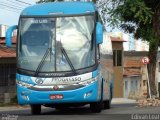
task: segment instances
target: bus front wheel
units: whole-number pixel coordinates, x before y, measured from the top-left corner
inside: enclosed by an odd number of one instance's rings
[[[37,115],[41,113],[41,105],[36,104],[32,105],[34,104],[30,105],[31,107],[31,114],[33,115]]]

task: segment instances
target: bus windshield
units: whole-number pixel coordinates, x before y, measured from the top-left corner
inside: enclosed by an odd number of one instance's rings
[[[53,18],[49,17],[43,18],[45,17],[25,18],[22,17],[20,20],[19,33],[18,56],[18,68],[20,68],[26,70],[42,72],[71,71],[76,70],[81,69],[92,66],[95,64],[95,47],[94,36],[95,20],[94,15],[89,15],[85,16],[63,17],[55,17]]]

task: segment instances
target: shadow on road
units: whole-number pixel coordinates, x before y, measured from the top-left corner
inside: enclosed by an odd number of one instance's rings
[[[61,120],[73,120],[71,119],[80,120],[107,120],[105,119],[112,120],[130,120],[131,116],[131,115],[124,112],[122,113],[124,114],[119,114],[119,112],[123,111],[127,111],[135,107],[135,104],[113,104],[109,110],[102,110],[102,112],[100,113],[93,113],[90,111],[90,107],[88,105],[83,107],[73,108],[58,109],[42,107],[42,111],[40,115],[31,115],[30,108],[19,109],[11,110],[0,111],[0,115],[4,116],[11,115],[18,115],[18,120],[47,120],[52,118],[52,119],[56,120],[60,119]]]
[[[89,107],[80,107],[78,108],[72,108],[58,109],[54,109],[51,111],[42,111],[42,115],[83,115],[94,114],[91,112]]]
[[[91,115],[106,114],[110,113],[113,114],[114,112],[115,111],[124,109],[128,109],[132,108],[136,106],[136,104],[114,104],[110,107],[112,108],[108,110],[102,110],[102,112],[100,113],[96,113],[96,114],[91,112],[90,108],[87,104],[87,106],[72,108],[68,108],[58,109],[52,108],[42,107],[42,111],[40,115],[40,116],[42,115],[46,116],[44,115],[58,115],[56,116],[63,115]],[[12,114],[22,116],[32,116],[31,113],[31,112],[30,108],[26,108],[28,109],[18,109],[12,110],[0,111],[0,115],[3,114]]]

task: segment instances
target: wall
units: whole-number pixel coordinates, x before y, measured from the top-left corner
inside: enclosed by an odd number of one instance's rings
[[[141,76],[142,76],[140,84],[140,92],[139,90],[140,97],[145,98],[148,96],[148,87],[147,89],[148,84],[147,81],[148,83],[147,79],[148,81],[147,76],[147,72],[146,65],[144,65],[141,61],[142,58],[146,56],[147,56],[148,52],[141,51],[141,52],[136,51],[130,52],[125,51],[124,54],[124,61],[127,60],[136,61],[137,59],[137,63],[132,64],[132,66],[128,66],[133,68],[140,67],[141,69],[141,73],[142,71]],[[158,80],[158,74],[157,70],[158,72],[158,66],[156,69],[156,74],[155,78],[156,76],[156,80],[155,82],[158,90],[157,78]],[[125,64],[124,66],[126,67]]]
[[[122,98],[123,96],[123,42],[114,42],[112,41],[113,50],[122,50],[122,65],[120,66],[115,66],[113,67],[114,73],[114,92],[113,97],[116,98]]]
[[[123,67],[115,67],[113,68],[114,72],[114,92],[113,97],[116,98],[122,98],[123,96]]]
[[[140,97],[141,95],[140,93],[141,89],[140,91],[141,81],[141,76],[125,76],[124,79],[124,96],[125,98],[136,99]]]
[[[15,57],[13,58],[0,58],[0,103],[9,103],[11,98],[15,97],[16,91],[16,78],[15,80],[16,72],[16,59]]]

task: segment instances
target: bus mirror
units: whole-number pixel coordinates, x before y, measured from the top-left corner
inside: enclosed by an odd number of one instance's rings
[[[96,40],[97,44],[99,44],[103,43],[103,28],[101,23],[99,22],[97,22],[96,27]]]
[[[8,47],[12,47],[12,34],[15,29],[17,29],[17,25],[12,25],[14,26],[9,27],[6,32],[6,46]]]

